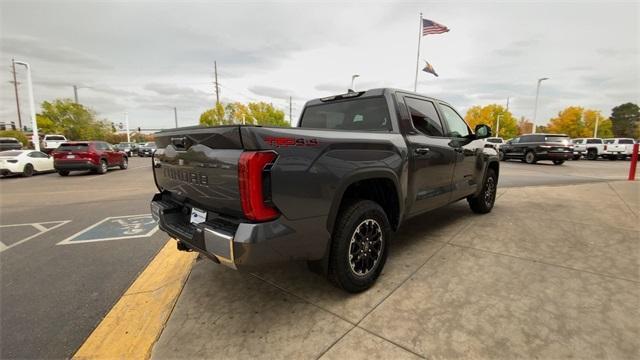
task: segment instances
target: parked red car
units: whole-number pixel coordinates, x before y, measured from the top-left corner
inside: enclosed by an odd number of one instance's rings
[[[54,167],[58,172],[60,176],[67,176],[72,171],[90,170],[102,175],[107,172],[109,168],[117,166],[124,170],[128,168],[128,159],[125,153],[117,150],[111,144],[101,141],[88,141],[86,142],[66,142],[60,145],[52,154],[54,158]]]

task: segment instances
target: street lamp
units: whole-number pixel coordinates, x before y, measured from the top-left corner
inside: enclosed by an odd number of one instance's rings
[[[353,74],[355,75],[352,75],[351,80],[351,85],[350,89],[355,91],[354,84],[356,78],[360,77],[361,76],[357,74]]]
[[[532,133],[536,133],[536,121],[537,111],[539,92],[540,86],[542,81],[550,79],[546,77],[545,77],[543,78],[538,79],[537,84],[535,101],[533,119],[533,128]]]
[[[31,69],[29,64],[25,62],[19,61],[15,61],[15,64],[22,65],[26,67],[27,73],[28,93],[30,106],[31,117],[32,123],[32,141],[34,145],[34,149],[37,151],[40,151],[40,145],[36,118],[35,107],[33,92],[33,88],[31,74]]]

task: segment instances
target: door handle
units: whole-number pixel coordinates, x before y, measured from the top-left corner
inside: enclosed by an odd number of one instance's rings
[[[428,148],[417,148],[413,151],[417,154],[423,155],[429,153],[430,151],[430,149]]]

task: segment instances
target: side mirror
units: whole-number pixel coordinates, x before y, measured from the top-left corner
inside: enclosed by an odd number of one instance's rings
[[[476,139],[480,139],[487,138],[491,136],[491,128],[488,126],[484,124],[480,124],[475,127],[475,131]]]

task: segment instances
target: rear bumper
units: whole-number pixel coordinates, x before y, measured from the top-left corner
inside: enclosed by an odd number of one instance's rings
[[[208,212],[208,221],[198,224],[190,223],[190,205],[174,201],[169,194],[156,194],[151,203],[151,214],[158,223],[160,229],[176,239],[184,247],[202,254],[214,261],[234,269],[251,268],[295,260],[320,260],[325,254],[330,235],[326,229],[326,217],[316,217],[292,222],[282,216],[274,221],[259,223],[233,222],[217,218],[213,212]]]
[[[67,171],[75,171],[90,170],[94,170],[98,168],[98,166],[89,160],[81,160],[77,161],[63,161],[65,162],[58,161],[54,162],[54,166],[55,170],[60,171],[60,170]]]

